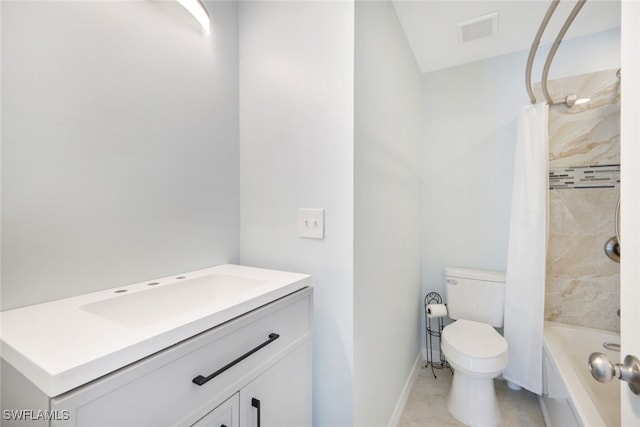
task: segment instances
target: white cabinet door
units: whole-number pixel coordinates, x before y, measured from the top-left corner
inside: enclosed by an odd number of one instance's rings
[[[191,426],[193,427],[239,427],[239,394],[237,393],[221,404],[201,419]]]
[[[310,427],[312,415],[311,390],[311,344],[309,339],[302,345],[286,356],[246,386],[240,390],[240,413],[241,427]]]

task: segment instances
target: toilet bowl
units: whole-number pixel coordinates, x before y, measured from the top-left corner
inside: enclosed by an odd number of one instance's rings
[[[463,424],[476,427],[496,427],[500,422],[501,416],[494,389],[494,378],[500,375],[508,363],[508,346],[506,341],[494,328],[503,326],[503,319],[505,276],[503,272],[452,267],[446,267],[445,274],[448,313],[451,319],[455,321],[444,328],[441,337],[441,349],[446,359],[455,371],[448,399],[448,411]]]
[[[496,398],[493,379],[502,373],[508,362],[508,349],[506,341],[493,327],[484,323],[461,319],[445,327],[442,334],[442,350],[447,360],[454,370],[452,386],[448,399],[448,408],[451,414],[459,421],[467,425],[482,427],[491,427],[496,426],[500,423],[501,415]]]

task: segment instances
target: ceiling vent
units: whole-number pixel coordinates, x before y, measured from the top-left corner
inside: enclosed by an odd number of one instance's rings
[[[493,12],[458,24],[458,32],[460,43],[467,43],[476,40],[492,36],[496,34],[498,30],[498,12]]]

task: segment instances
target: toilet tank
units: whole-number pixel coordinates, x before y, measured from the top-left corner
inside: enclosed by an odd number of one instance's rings
[[[486,323],[496,327],[503,327],[505,278],[505,272],[455,267],[445,267],[445,274],[446,296],[447,309],[449,317],[456,320],[463,319]]]

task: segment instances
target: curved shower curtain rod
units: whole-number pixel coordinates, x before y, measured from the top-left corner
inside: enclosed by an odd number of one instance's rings
[[[554,101],[549,94],[547,87],[547,82],[549,70],[553,59],[566,33],[586,1],[587,0],[578,0],[562,27],[555,40],[548,55],[544,65],[542,79],[542,90],[547,103],[550,105],[566,104],[569,108],[576,104],[577,96],[574,94],[570,94],[564,99],[558,101]],[[558,5],[560,0],[552,0],[552,1],[542,21],[531,47],[527,61],[526,76],[526,88],[532,104],[536,104],[537,100],[532,89],[531,76],[531,70],[533,63],[540,41],[549,21],[554,13]]]

